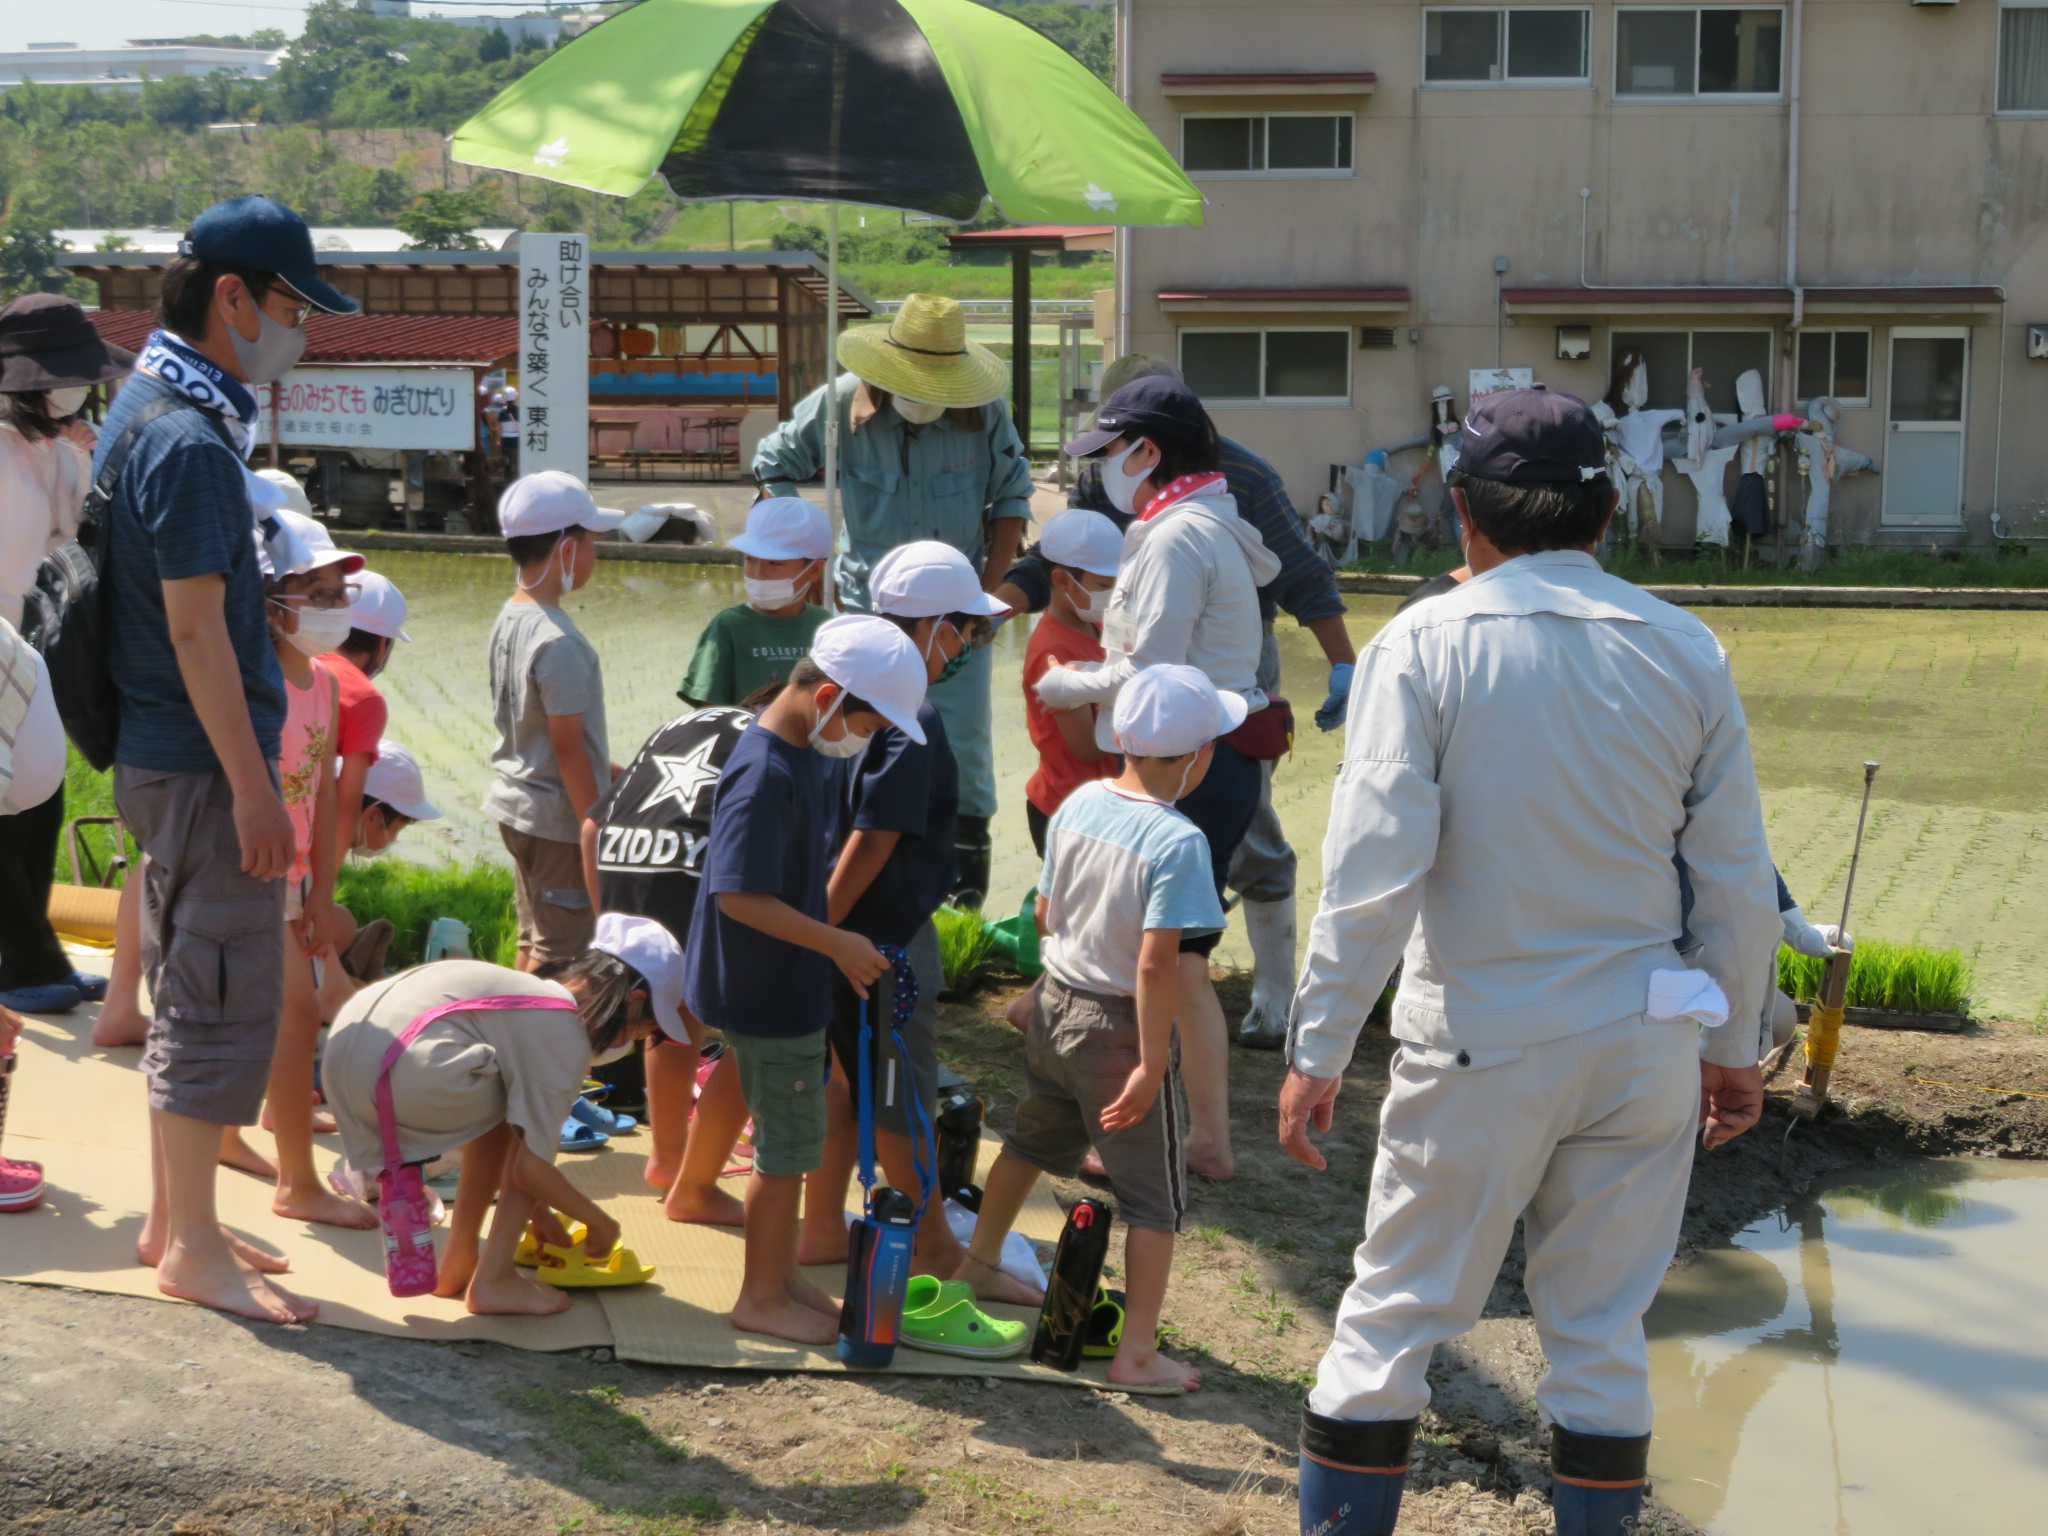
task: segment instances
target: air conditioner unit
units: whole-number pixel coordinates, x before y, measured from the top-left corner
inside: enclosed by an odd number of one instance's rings
[[[1359,335],[1359,345],[1361,350],[1395,350],[1397,345],[1396,334],[1392,327],[1361,327]]]

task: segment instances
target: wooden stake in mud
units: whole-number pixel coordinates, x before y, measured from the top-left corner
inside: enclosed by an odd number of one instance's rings
[[[1812,1121],[1828,1101],[1828,1084],[1838,1051],[1847,986],[1853,962],[1852,951],[1835,946],[1825,962],[1818,992],[1808,1016],[1805,1042],[1806,1070],[1789,1106],[1795,1115]],[[1872,786],[1880,764],[1866,761],[1862,802],[1850,867],[1847,878],[1838,935],[1846,935],[1852,895],[1865,828]]]

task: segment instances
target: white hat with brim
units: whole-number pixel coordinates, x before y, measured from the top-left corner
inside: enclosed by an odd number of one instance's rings
[[[256,477],[276,487],[283,495],[282,507],[310,517],[313,511],[301,481],[287,471],[275,468],[266,468],[252,472]]]
[[[410,638],[403,628],[408,612],[408,605],[396,585],[379,573],[365,570],[358,578],[358,596],[350,610],[351,627],[376,636],[409,642]]]
[[[954,298],[912,293],[890,322],[857,327],[841,333],[836,351],[840,363],[868,384],[917,401],[954,408],[980,407],[1001,398],[1009,382],[1009,366],[988,349],[967,339],[964,312]]]
[[[1040,537],[1038,551],[1048,563],[1104,577],[1116,577],[1120,572],[1125,534],[1104,514],[1087,508],[1070,507],[1047,521]]]
[[[885,619],[867,615],[845,615],[825,621],[814,634],[809,657],[829,680],[864,702],[919,746],[927,740],[916,716],[926,696],[927,665],[899,628]]]
[[[745,531],[731,540],[729,546],[745,555],[764,560],[825,559],[832,554],[832,529],[824,510],[801,497],[777,497],[760,500],[749,509]]]
[[[1119,691],[1112,719],[1117,742],[1127,754],[1149,757],[1179,757],[1238,728],[1249,713],[1248,702],[1238,693],[1218,690],[1210,678],[1198,668],[1177,664],[1161,664],[1139,670]]]
[[[647,982],[650,1011],[663,1034],[673,1041],[686,1041],[689,1037],[681,1016],[683,957],[677,941],[665,926],[650,918],[609,912],[599,916],[591,948],[618,958]]]
[[[440,819],[442,812],[425,796],[422,772],[411,752],[395,741],[387,738],[379,741],[377,756],[367,771],[363,787],[364,797],[381,803],[414,822]]]
[[[614,530],[624,521],[625,513],[599,509],[583,481],[562,470],[541,470],[520,477],[507,487],[499,500],[498,515],[501,533],[507,538],[558,533],[578,527],[600,533]]]
[[[938,541],[918,541],[891,549],[873,568],[868,580],[871,608],[877,613],[917,619],[955,613],[991,616],[1008,612],[1008,607],[985,591],[965,555],[952,546]]]

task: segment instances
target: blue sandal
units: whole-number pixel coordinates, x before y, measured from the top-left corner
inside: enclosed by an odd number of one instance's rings
[[[101,1002],[106,999],[109,981],[107,977],[88,974],[74,971],[69,979],[70,984],[79,992],[82,1000],[86,1002]]]
[[[80,990],[68,981],[20,988],[0,993],[0,1005],[17,1012],[35,1014],[51,1014],[66,1013],[77,1007],[82,1000]]]
[[[579,1122],[573,1116],[562,1125],[559,1146],[561,1152],[594,1152],[607,1144],[610,1138],[607,1134],[593,1129]]]
[[[621,1135],[633,1131],[638,1123],[633,1117],[613,1112],[585,1097],[579,1097],[570,1108],[570,1121],[607,1135]]]

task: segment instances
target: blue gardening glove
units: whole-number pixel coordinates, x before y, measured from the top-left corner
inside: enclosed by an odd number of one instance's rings
[[[1315,723],[1320,730],[1327,732],[1335,730],[1344,723],[1354,671],[1353,664],[1343,663],[1332,666],[1329,677],[1329,695],[1314,716]]]

